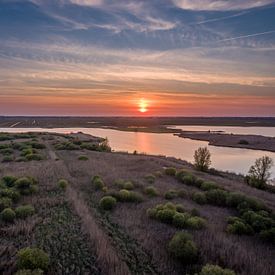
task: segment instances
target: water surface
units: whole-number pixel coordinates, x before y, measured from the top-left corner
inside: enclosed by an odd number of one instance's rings
[[[81,131],[81,132],[109,139],[110,144],[112,148],[117,151],[125,151],[132,152],[136,150],[141,153],[171,156],[192,162],[194,152],[198,147],[207,146],[211,152],[212,166],[217,169],[225,171],[233,171],[231,172],[246,174],[250,166],[254,163],[255,159],[265,155],[270,156],[275,163],[275,153],[256,150],[209,146],[207,142],[188,139],[186,138],[180,138],[172,134],[166,133],[159,134],[155,133],[129,132],[118,131],[118,130],[94,128],[55,128],[51,129],[33,128],[0,128],[0,132],[27,132],[32,131],[49,132],[68,133]],[[275,177],[275,165],[272,168],[272,177]]]

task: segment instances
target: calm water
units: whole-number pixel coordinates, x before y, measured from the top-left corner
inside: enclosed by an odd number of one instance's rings
[[[271,137],[275,137],[275,127],[242,127],[222,126],[186,126],[180,125],[182,126],[177,125],[179,126],[171,126],[168,128],[182,129],[180,130],[191,131],[222,131],[226,133],[233,134],[244,134],[261,135]]]
[[[267,152],[255,150],[232,148],[209,146],[207,144],[207,142],[188,139],[178,137],[171,134],[163,134],[132,132],[125,132],[107,129],[89,128],[57,128],[51,129],[29,128],[0,128],[0,132],[16,132],[39,131],[64,133],[77,132],[79,131],[96,136],[104,137],[108,137],[111,147],[117,151],[125,151],[132,152],[135,150],[150,154],[171,156],[192,162],[194,151],[201,146],[207,146],[212,154],[212,166],[219,170],[232,171],[238,173],[246,174],[250,166],[254,163],[255,159],[265,155],[270,156],[275,163],[275,153]],[[273,165],[272,172],[272,177],[275,178],[275,168]]]

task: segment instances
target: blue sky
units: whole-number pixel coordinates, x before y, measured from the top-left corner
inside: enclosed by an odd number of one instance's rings
[[[0,114],[17,115],[136,115],[136,106],[141,99],[147,101],[149,115],[236,115],[275,116],[275,0],[254,1],[173,0],[132,1],[128,0],[115,1],[107,0],[0,0]]]

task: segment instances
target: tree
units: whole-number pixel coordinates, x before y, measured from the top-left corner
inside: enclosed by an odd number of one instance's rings
[[[266,156],[263,156],[263,157],[256,159],[255,164],[251,166],[249,170],[248,175],[246,178],[247,183],[252,186],[260,189],[264,189],[267,183],[267,182],[271,175],[270,170],[273,165],[273,161],[270,157]]]
[[[197,149],[194,154],[194,164],[197,169],[201,171],[207,171],[209,168],[211,164],[211,159],[210,161],[211,156],[210,152],[207,147],[201,147]]]

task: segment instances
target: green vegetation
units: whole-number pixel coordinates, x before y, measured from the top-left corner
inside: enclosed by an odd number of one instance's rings
[[[131,191],[124,189],[122,189],[118,192],[114,192],[112,196],[116,198],[118,201],[123,202],[134,202],[138,203],[143,201],[143,197],[137,192]]]
[[[96,175],[91,179],[93,180],[91,180],[93,187],[94,185],[95,190],[102,190],[105,186],[104,182],[103,181],[100,176]]]
[[[158,192],[156,188],[152,186],[149,186],[144,189],[144,193],[150,197],[153,197],[158,196]]]
[[[164,196],[166,198],[164,199],[171,200],[177,197],[178,196],[178,192],[175,190],[173,189],[171,189],[167,191]]]
[[[39,269],[29,270],[31,269],[23,269],[18,271],[14,274],[17,275],[42,275],[44,274],[43,270]]]
[[[22,177],[24,178],[20,178],[15,181],[15,185],[17,189],[20,193],[20,194],[24,195],[28,195],[34,193],[36,190],[37,189],[35,180],[33,178],[27,177]]]
[[[148,183],[153,184],[155,182],[156,178],[153,174],[149,174],[145,176],[145,179]]]
[[[196,192],[192,194],[192,200],[193,200],[197,203],[202,205],[207,203],[207,199],[205,193],[201,192]]]
[[[192,240],[192,236],[184,232],[177,232],[173,237],[169,243],[168,248],[169,251],[172,256],[178,259],[183,263],[186,264],[190,264],[196,262],[198,258],[198,249],[196,245]]]
[[[86,156],[82,155],[78,157],[78,160],[85,161],[87,161],[89,158]]]
[[[204,266],[199,274],[200,275],[235,275],[237,274],[233,271],[229,269],[224,269],[217,265],[214,265],[208,264]]]
[[[2,221],[9,222],[13,222],[16,216],[15,212],[10,208],[6,208],[0,213],[0,217]]]
[[[10,208],[12,205],[12,201],[11,199],[6,197],[2,197],[1,199],[0,197],[0,211],[4,210],[6,208]]]
[[[117,201],[114,197],[110,196],[107,196],[103,197],[100,201],[100,207],[105,210],[112,210],[116,205]]]
[[[35,212],[35,210],[33,206],[31,205],[22,205],[24,206],[20,206],[15,209],[16,217],[17,218],[24,219],[28,217],[29,216],[33,215]]]
[[[273,161],[270,157],[266,156],[263,156],[263,157],[256,159],[255,164],[250,167],[248,174],[245,178],[246,183],[251,186],[260,189],[265,189],[268,181],[271,175],[270,170],[273,165]]]
[[[20,269],[29,269],[33,270],[36,269],[40,269],[44,271],[48,269],[50,262],[49,256],[42,250],[37,248],[33,248],[27,247],[23,249],[22,249],[17,253],[18,259],[18,260],[17,264]]]
[[[66,189],[68,185],[69,184],[67,180],[63,179],[60,179],[57,184],[60,189],[65,190],[66,190]]]
[[[211,155],[207,147],[201,148],[203,147],[201,147],[197,149],[194,154],[194,164],[195,168],[201,171],[207,171],[209,168],[211,164]]]
[[[165,174],[171,176],[175,176],[176,174],[176,169],[173,167],[169,167],[165,169]]]
[[[119,179],[115,181],[115,185],[119,188],[121,189],[132,190],[135,188],[134,184],[130,181],[128,180],[126,181],[122,179]]]

